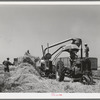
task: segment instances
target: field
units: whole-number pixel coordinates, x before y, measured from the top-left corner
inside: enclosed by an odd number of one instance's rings
[[[95,85],[85,85],[79,82],[72,82],[72,79],[70,78],[65,77],[63,82],[59,82],[55,79],[50,79],[41,77],[37,69],[37,67],[35,63],[36,60],[35,57],[31,56],[26,57],[25,55],[25,57],[21,57],[19,61],[18,60],[18,65],[16,66],[10,66],[10,73],[6,72],[4,72],[4,67],[1,63],[0,68],[0,91],[4,93],[14,93],[18,92],[25,93],[23,92],[31,93],[29,92],[38,93],[100,93],[100,70],[94,70],[93,72],[93,76],[95,83],[96,81]]]
[[[59,82],[54,79],[42,78],[40,77],[36,71],[35,69],[34,71],[34,67],[29,64],[24,64],[24,63],[19,66],[20,67],[15,67],[11,66],[10,69],[10,73],[4,73],[3,71],[3,67],[0,67],[0,74],[1,74],[0,78],[0,82],[3,87],[2,89],[1,87],[1,92],[7,93],[10,92],[26,92],[43,93],[52,93],[50,92],[55,93],[100,93],[100,70],[96,71],[93,71],[94,79],[94,81],[97,83],[94,85],[83,85],[82,83],[76,82],[72,82],[72,79],[70,79],[66,77],[65,78],[63,82]]]

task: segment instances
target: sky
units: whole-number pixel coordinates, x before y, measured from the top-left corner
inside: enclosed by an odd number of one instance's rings
[[[50,46],[51,45],[71,38],[81,38],[83,42],[83,46],[86,42],[89,46],[90,50],[89,55],[90,53],[90,57],[94,57],[98,58],[98,62],[100,66],[100,54],[99,49],[100,51],[100,44],[99,46],[100,40],[100,6],[86,5],[38,5],[0,5],[0,63],[8,57],[12,59],[18,57],[23,56],[26,51],[29,50],[32,55],[42,57],[42,52],[41,45],[44,45],[44,49],[47,45],[48,42]],[[57,49],[55,48],[54,50],[50,49],[50,52]],[[84,45],[83,48],[84,50]]]

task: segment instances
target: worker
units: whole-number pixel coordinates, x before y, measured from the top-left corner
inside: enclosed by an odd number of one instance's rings
[[[28,49],[25,53],[25,55],[29,55],[30,53]]]
[[[27,53],[30,54],[29,50],[27,50]]]
[[[87,44],[83,45],[85,46],[85,52],[84,50],[85,54],[85,57],[89,57],[89,48]]]
[[[57,63],[56,69],[57,73],[56,72],[56,77],[60,76],[62,72],[63,72],[64,75],[64,71],[63,71],[64,69],[64,64],[61,58],[60,58],[58,62]]]
[[[3,61],[4,68],[4,72],[9,72],[9,65],[15,65],[13,64],[9,61],[9,59],[8,57],[6,61]]]
[[[70,62],[72,67],[74,60],[78,58],[79,57],[75,54],[78,52],[71,50],[69,51],[70,55]]]
[[[60,58],[58,62],[57,63],[57,71],[62,69],[63,66],[64,68],[64,64],[61,58]]]

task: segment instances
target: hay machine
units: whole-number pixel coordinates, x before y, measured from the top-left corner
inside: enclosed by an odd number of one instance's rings
[[[85,84],[93,84],[93,81],[91,67],[91,63],[89,59],[84,57],[83,57],[82,40],[79,38],[75,38],[77,39],[70,39],[57,43],[53,45],[49,46],[49,44],[47,44],[47,46],[44,50],[43,45],[41,46],[42,48],[43,57],[41,59],[41,66],[40,68],[41,72],[41,76],[46,77],[53,78],[55,77],[59,82],[60,80],[60,82],[64,80],[64,77],[68,77],[73,79],[73,81],[79,81]],[[61,60],[61,59],[55,64],[56,59],[63,53],[61,52],[68,52],[70,55],[70,67],[65,67],[64,64]],[[57,46],[61,46],[58,49],[51,54],[50,52],[49,54],[49,49],[54,48],[52,47],[56,47]],[[72,42],[68,45],[61,45],[64,44],[68,42]],[[78,51],[80,53],[80,57],[77,56]]]

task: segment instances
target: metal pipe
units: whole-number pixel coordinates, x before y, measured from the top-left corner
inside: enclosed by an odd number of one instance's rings
[[[44,58],[44,52],[43,45],[41,45],[43,56]]]
[[[64,43],[70,41],[74,39],[69,39],[67,40],[66,40],[62,42],[55,44],[44,49],[44,53],[45,55],[45,51],[48,49],[53,47]]]
[[[47,43],[47,48],[49,54],[49,43]]]
[[[83,51],[82,44],[82,40],[81,42],[81,60],[83,57]]]

